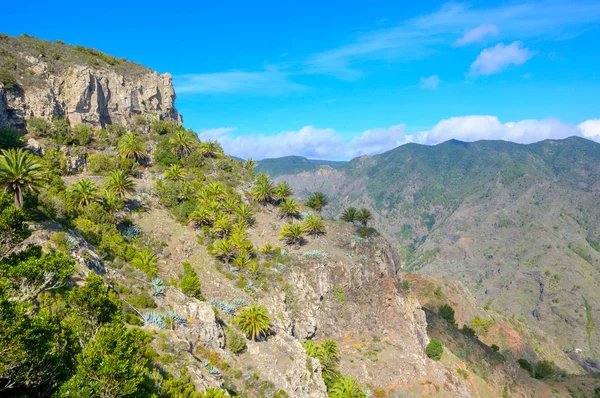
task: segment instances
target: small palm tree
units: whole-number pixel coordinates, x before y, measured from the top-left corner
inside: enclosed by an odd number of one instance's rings
[[[249,204],[243,203],[239,203],[234,209],[234,215],[240,220],[242,220],[249,225],[253,224],[255,220],[254,217],[255,211]]]
[[[19,148],[24,146],[22,137],[13,129],[8,126],[0,128],[0,150],[3,150]]]
[[[289,245],[298,244],[302,244],[304,241],[304,229],[300,223],[294,223],[290,225],[285,225],[280,231],[278,235],[279,239],[283,240]]]
[[[216,182],[212,182],[207,185],[204,188],[210,197],[220,200],[225,199],[227,195],[227,192],[225,188],[222,183]]]
[[[296,219],[299,217],[300,207],[298,203],[295,199],[291,198],[287,198],[280,202],[278,212],[281,218],[292,219]]]
[[[328,197],[322,193],[317,191],[311,196],[306,200],[305,204],[316,211],[319,212],[329,203]]]
[[[220,238],[227,236],[233,227],[231,218],[225,213],[219,213],[214,221],[212,231],[214,235]]]
[[[106,185],[107,189],[113,191],[122,197],[135,191],[135,183],[130,175],[122,170],[115,170],[110,172],[106,181]]]
[[[356,218],[358,211],[355,207],[351,207],[344,209],[341,216],[341,220],[347,222],[354,223],[356,220]]]
[[[206,157],[211,158],[215,158],[219,157],[223,155],[223,150],[220,143],[217,141],[207,141],[200,144],[200,150],[202,154]]]
[[[225,390],[217,388],[212,388],[208,387],[205,392],[201,394],[199,398],[228,398],[229,396],[230,395],[226,394]]]
[[[198,208],[189,215],[189,219],[192,224],[197,227],[207,225],[211,225],[212,221],[211,212],[204,206],[200,205]]]
[[[91,179],[83,178],[74,183],[69,189],[69,192],[71,197],[77,205],[82,206],[88,205],[96,200],[98,195],[98,188],[96,184]]]
[[[184,180],[187,174],[186,170],[180,165],[176,164],[175,164],[167,168],[163,174],[163,176],[166,180],[175,181],[180,181]]]
[[[21,149],[1,150],[0,163],[0,185],[6,191],[13,194],[14,198],[14,204],[16,208],[22,208],[24,191],[35,192],[44,180],[42,173],[42,167],[38,160],[30,153]]]
[[[274,195],[273,195],[276,200],[282,200],[288,198],[293,195],[293,192],[290,185],[287,182],[283,181],[281,182],[275,186],[274,191]]]
[[[329,391],[329,398],[366,398],[367,396],[358,383],[351,377],[339,377],[334,383]]]
[[[227,239],[221,239],[214,244],[210,253],[215,257],[223,261],[227,264],[229,264],[229,262],[235,255],[235,248],[231,241]]]
[[[105,190],[102,199],[102,205],[107,212],[111,215],[114,215],[123,209],[123,205],[124,206],[122,197],[113,190]]]
[[[303,228],[305,232],[311,236],[319,236],[325,233],[325,224],[322,218],[314,214],[309,215],[303,222]]]
[[[254,169],[258,166],[258,163],[252,159],[250,158],[249,158],[245,161],[244,166],[244,168],[250,172],[252,174],[254,173]]]
[[[274,198],[274,188],[272,183],[269,177],[265,173],[261,173],[257,175],[254,185],[252,189],[252,199],[260,203],[264,204],[272,202]]]
[[[361,209],[361,210],[357,212],[356,217],[356,221],[360,222],[364,228],[367,226],[368,222],[372,218],[372,214],[368,209],[364,208]]]
[[[156,276],[157,272],[157,267],[156,263],[157,259],[155,254],[149,250],[143,250],[138,252],[136,256],[131,260],[131,265],[141,270],[151,276]]]
[[[179,185],[178,190],[178,200],[181,202],[188,200],[190,200],[194,197],[195,193],[194,189],[191,184],[190,184],[186,182],[183,182]]]
[[[119,153],[121,157],[134,159],[138,161],[145,158],[145,150],[144,143],[141,141],[140,137],[133,133],[128,133],[121,137],[118,143],[117,148]]]
[[[240,329],[248,338],[256,341],[261,338],[266,337],[271,327],[271,319],[266,308],[259,305],[253,305],[243,308],[235,318],[234,321]]]
[[[186,129],[181,128],[174,132],[171,136],[168,141],[169,146],[172,152],[178,156],[181,159],[188,155],[196,148],[198,144],[198,140],[192,133],[185,130]]]

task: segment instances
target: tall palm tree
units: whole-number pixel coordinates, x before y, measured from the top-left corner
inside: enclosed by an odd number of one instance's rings
[[[176,181],[180,181],[184,180],[187,174],[186,170],[180,165],[176,164],[174,164],[167,168],[163,174],[163,177],[167,180]]]
[[[1,150],[0,163],[0,185],[4,190],[13,194],[14,198],[14,204],[16,208],[22,208],[24,192],[29,191],[34,193],[44,180],[42,173],[42,167],[38,160],[29,152],[22,149]]]
[[[93,202],[97,199],[98,189],[97,185],[91,180],[86,178],[83,178],[74,183],[69,189],[69,193],[76,204],[80,206],[84,206],[88,205]]]
[[[298,203],[295,199],[291,198],[287,198],[280,202],[278,212],[281,218],[292,219],[296,219],[299,217],[300,207]]]
[[[259,305],[252,305],[243,308],[235,318],[234,322],[237,324],[240,329],[247,337],[256,341],[260,338],[267,335],[271,326],[271,319],[266,308]]]
[[[283,181],[281,182],[275,186],[274,191],[274,198],[277,200],[281,200],[286,199],[293,195],[293,192],[290,185],[287,182]]]
[[[174,132],[171,136],[168,141],[169,146],[172,152],[178,156],[181,159],[190,154],[198,144],[198,140],[194,136],[193,134],[182,128]]]
[[[364,208],[362,208],[356,215],[356,221],[360,222],[364,228],[365,227],[367,226],[368,222],[372,218],[372,214],[368,209]]]
[[[358,383],[351,377],[340,377],[335,382],[329,391],[329,398],[366,398],[367,396]]]
[[[353,223],[356,221],[356,218],[358,211],[355,207],[351,207],[344,209],[340,218],[341,218],[342,221]]]
[[[256,201],[262,204],[265,204],[273,201],[274,189],[273,185],[270,178],[264,173],[257,174],[257,176],[252,189],[252,198]]]
[[[311,196],[306,200],[305,204],[309,207],[319,212],[329,203],[328,197],[322,193],[317,191]]]
[[[129,158],[139,160],[145,158],[145,147],[139,136],[133,133],[128,133],[121,137],[118,143],[117,148],[119,153],[121,157],[125,158]]]
[[[108,190],[111,190],[123,197],[135,191],[135,183],[132,177],[128,174],[122,170],[113,170],[108,176],[105,183]]]
[[[305,232],[312,236],[317,236],[321,235],[325,233],[325,224],[322,218],[315,214],[312,214],[306,218],[303,222],[303,228]]]

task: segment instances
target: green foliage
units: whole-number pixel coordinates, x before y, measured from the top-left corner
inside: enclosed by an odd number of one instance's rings
[[[74,126],[72,130],[74,140],[80,145],[87,145],[91,143],[94,135],[94,131],[89,125],[85,124],[79,124]]]
[[[525,370],[529,373],[531,377],[535,377],[535,373],[533,365],[527,360],[523,358],[519,358],[518,362],[521,368]]]
[[[9,90],[13,88],[17,83],[17,81],[12,71],[8,69],[4,68],[0,68],[0,83],[2,83],[3,84],[5,89]]]
[[[426,354],[427,356],[435,361],[439,361],[441,358],[444,351],[444,347],[440,341],[434,338],[432,338],[426,348]]]
[[[371,219],[372,218],[372,214],[368,209],[364,208],[363,208],[357,212],[356,217],[356,221],[358,221],[364,227],[366,227],[368,223]]]
[[[64,384],[60,387],[57,396],[62,397],[126,396],[131,397],[148,397],[153,389],[149,377],[148,359],[145,357],[146,339],[143,332],[138,329],[127,329],[120,323],[111,323],[102,327],[95,336],[77,357],[77,364],[74,375]]]
[[[240,334],[236,332],[233,328],[227,327],[225,331],[227,346],[232,353],[237,354],[243,353],[247,349],[246,339]]]
[[[0,258],[1,258],[24,240],[31,235],[28,225],[24,223],[25,219],[23,211],[14,207],[8,198],[6,194],[0,194],[0,208],[2,209],[0,212]]]
[[[146,249],[138,252],[132,260],[131,265],[140,270],[144,272],[150,276],[156,276],[158,271],[157,260],[156,255],[150,250]]]
[[[349,377],[341,377],[336,380],[331,387],[328,392],[329,398],[366,398],[367,396],[360,386],[353,378],[348,376]]]
[[[493,343],[490,347],[494,352],[498,352],[500,351],[500,347],[498,345],[494,344]]]
[[[447,321],[449,325],[454,326],[456,326],[455,313],[454,309],[449,305],[447,304],[443,304],[439,306],[439,313],[441,317]]]
[[[4,150],[20,148],[25,145],[22,138],[14,129],[7,125],[1,128],[0,129],[0,150]]]
[[[292,196],[293,192],[291,187],[287,182],[283,181],[282,181],[274,187],[274,193],[273,195],[276,200],[283,200],[288,198]]]
[[[501,219],[497,224],[498,227],[501,228],[511,227],[515,224],[513,220],[511,219]]]
[[[171,133],[168,139],[169,146],[171,151],[175,154],[181,159],[190,154],[199,143],[197,137],[193,132],[189,132],[182,128],[180,128],[175,131]]]
[[[70,196],[77,206],[86,206],[97,200],[99,190],[95,182],[86,178],[84,178],[79,180],[69,187],[69,192]]]
[[[134,192],[135,188],[135,183],[132,178],[132,177],[122,170],[115,170],[110,172],[107,179],[105,181],[105,185],[108,190],[112,190],[120,196],[125,196]]]
[[[234,320],[235,323],[246,336],[250,339],[257,341],[267,336],[271,327],[271,319],[266,308],[259,305],[253,305],[242,308],[236,316]]]
[[[132,133],[128,133],[123,136],[119,139],[117,147],[119,153],[121,157],[126,158],[134,159],[138,161],[145,158],[146,154],[145,151],[145,147],[143,142],[138,135]]]
[[[42,173],[42,167],[38,159],[29,152],[22,149],[1,150],[0,161],[0,186],[6,191],[13,194],[15,207],[20,208],[23,206],[24,192],[35,192],[44,180]]]
[[[275,189],[270,178],[266,174],[260,173],[256,177],[252,190],[252,199],[262,204],[266,204],[272,202],[274,199]]]
[[[305,341],[303,344],[307,354],[311,357],[319,360],[322,368],[322,374],[325,382],[328,386],[335,380],[340,377],[340,373],[338,367],[340,359],[339,356],[339,349],[336,342],[330,339],[327,339],[320,343],[316,343],[310,340]]]
[[[194,269],[190,263],[185,262],[183,265],[184,273],[182,278],[179,284],[179,286],[183,293],[191,297],[199,298],[201,295],[201,286],[200,281]]]
[[[462,325],[464,326],[460,329],[462,333],[466,336],[473,338],[477,338],[477,335],[475,330],[471,327],[467,325]]]
[[[485,334],[489,331],[490,327],[490,322],[485,320],[478,316],[475,316],[472,322],[472,326],[477,330]]]
[[[535,378],[540,379],[549,379],[555,377],[554,363],[548,360],[541,360],[536,363],[534,372],[535,374]]]
[[[351,207],[344,209],[340,218],[343,221],[353,223],[358,220],[357,219],[358,210],[354,207]]]
[[[326,195],[320,192],[315,192],[306,200],[305,204],[316,211],[319,212],[323,209],[322,208],[329,204],[329,200]]]
[[[281,218],[291,219],[295,219],[299,218],[300,208],[299,204],[295,199],[291,198],[287,198],[282,200],[279,204],[279,208],[278,212]]]
[[[325,224],[322,218],[314,214],[312,214],[303,220],[302,226],[304,230],[308,235],[313,236],[319,236],[325,234]]]
[[[283,240],[289,245],[301,245],[304,241],[304,229],[301,223],[294,223],[290,225],[285,225],[280,231],[278,235],[279,239]]]
[[[334,300],[341,304],[344,304],[346,300],[346,297],[343,286],[339,285],[335,285],[337,286],[334,286],[332,292]]]

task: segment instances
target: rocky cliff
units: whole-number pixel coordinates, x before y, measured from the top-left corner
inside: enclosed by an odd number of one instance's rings
[[[171,120],[181,123],[181,118],[174,106],[176,96],[173,88],[171,74],[161,74],[125,60],[120,60],[92,49],[71,46],[61,43],[52,43],[28,37],[10,38],[5,37],[0,42],[0,64],[4,89],[0,89],[0,123],[9,123],[17,128],[23,128],[29,117],[40,117],[49,120],[53,118],[67,118],[71,125],[86,123],[96,127],[103,127],[108,124],[128,124],[133,117],[140,116],[148,120],[157,119]]]

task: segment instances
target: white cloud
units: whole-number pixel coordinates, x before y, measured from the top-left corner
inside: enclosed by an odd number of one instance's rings
[[[440,83],[443,82],[439,79],[438,75],[433,75],[426,78],[421,78],[420,81],[421,88],[425,89],[429,89],[429,90],[437,88]]]
[[[178,94],[190,93],[209,94],[230,94],[234,93],[239,94],[247,94],[263,96],[281,95],[305,90],[306,87],[291,80],[289,74],[285,72],[277,70],[266,70],[259,72],[253,72],[237,71],[181,75],[174,78],[175,89]]]
[[[464,46],[475,43],[479,43],[489,36],[494,36],[499,33],[499,29],[495,25],[491,24],[481,25],[475,28],[469,30],[464,33],[464,35],[455,41],[454,45],[458,47]]]
[[[503,40],[522,40],[529,39],[560,40],[571,39],[600,21],[600,2],[586,1],[549,0],[523,4],[507,5],[488,8],[477,8],[461,3],[447,3],[432,13],[403,21],[396,25],[388,28],[375,30],[361,34],[347,44],[311,55],[306,62],[308,68],[311,73],[330,74],[340,78],[350,80],[360,77],[369,61],[407,61],[424,58],[437,52],[446,50],[448,46],[453,45],[454,38],[463,35],[464,43],[493,34],[492,26],[496,27]]]
[[[481,75],[490,75],[499,73],[512,65],[520,65],[526,62],[535,54],[527,48],[523,48],[523,43],[516,41],[507,46],[502,43],[497,44],[496,46],[484,49],[472,64],[470,70],[470,74],[474,76]]]
[[[534,119],[502,123],[496,116],[482,115],[469,115],[441,120],[429,130],[407,133],[405,125],[400,124],[384,128],[369,129],[349,139],[330,128],[319,129],[313,126],[306,126],[296,131],[287,131],[272,135],[256,134],[235,136],[236,129],[230,127],[203,131],[198,135],[203,139],[216,139],[220,141],[227,153],[238,157],[260,159],[296,155],[310,158],[340,160],[381,153],[410,142],[432,145],[454,139],[470,142],[480,140],[503,140],[526,144],[548,139],[561,139],[573,136],[583,136],[600,142],[600,119],[587,120],[577,126],[565,123],[553,118],[538,120]]]
[[[581,132],[584,137],[592,139],[600,142],[600,119],[591,119],[581,123],[577,126]]]

